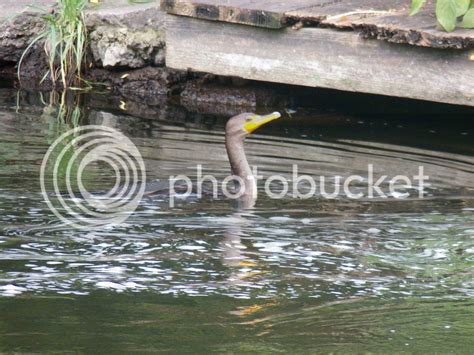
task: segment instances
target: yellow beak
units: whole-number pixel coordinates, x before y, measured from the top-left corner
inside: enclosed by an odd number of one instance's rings
[[[270,114],[262,116],[258,115],[250,116],[248,121],[244,124],[243,129],[249,133],[252,133],[259,128],[264,125],[268,123],[281,117],[281,115],[279,112],[275,112]]]

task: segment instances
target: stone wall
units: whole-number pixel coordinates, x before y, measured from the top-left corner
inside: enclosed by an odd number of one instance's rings
[[[89,10],[84,14],[89,36],[89,69],[87,75],[90,79],[122,92],[132,92],[138,94],[164,94],[186,79],[188,74],[167,69],[165,65],[165,15],[159,8],[159,3],[140,4],[130,5],[126,2],[120,5],[104,3],[100,8]],[[0,21],[0,68],[0,76],[14,78],[16,74],[16,67],[28,45],[44,30],[46,25],[42,17],[45,12],[35,11],[16,14]],[[21,70],[22,85],[38,86],[47,69],[43,43],[39,43],[29,49],[24,57]],[[40,85],[47,90],[51,84],[46,81]],[[46,12],[53,12],[54,8],[48,8]]]

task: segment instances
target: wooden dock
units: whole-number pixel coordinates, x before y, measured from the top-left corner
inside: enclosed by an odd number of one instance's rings
[[[161,6],[167,13],[167,65],[172,68],[197,71],[256,80],[386,95],[462,105],[474,106],[474,30],[462,29],[449,33],[437,29],[433,0],[417,16],[407,16],[411,0],[233,0],[162,0]]]

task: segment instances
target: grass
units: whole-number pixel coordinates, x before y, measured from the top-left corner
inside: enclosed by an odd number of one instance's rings
[[[27,53],[33,46],[41,41],[44,43],[44,49],[47,56],[49,70],[43,77],[42,81],[49,77],[54,85],[62,84],[64,89],[77,89],[84,85],[82,74],[86,64],[87,29],[85,25],[83,12],[88,0],[57,0],[57,4],[54,12],[43,17],[46,24],[46,30],[35,37],[23,53],[18,66],[18,77],[20,81],[21,65]]]

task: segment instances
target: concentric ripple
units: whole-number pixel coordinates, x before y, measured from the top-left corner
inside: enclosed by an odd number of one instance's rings
[[[42,194],[52,212],[61,220],[67,224],[80,229],[85,229],[118,224],[124,221],[135,211],[144,193],[146,176],[144,162],[138,149],[124,134],[112,128],[99,125],[89,125],[78,127],[70,130],[61,135],[49,148],[42,161],[40,176]],[[89,192],[83,182],[83,178],[86,174],[87,168],[94,164],[107,164],[115,173],[115,184],[109,191],[99,194]],[[52,168],[53,195],[47,188],[46,172]],[[63,187],[68,191],[64,193]]]

